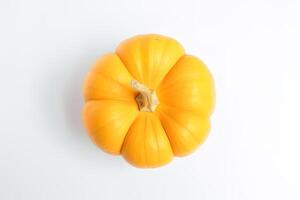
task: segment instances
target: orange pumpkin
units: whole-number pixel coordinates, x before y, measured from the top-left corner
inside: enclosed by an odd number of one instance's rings
[[[209,118],[213,110],[215,94],[212,76],[203,62],[194,56],[186,55],[182,46],[174,39],[162,35],[150,34],[148,35],[139,35],[123,41],[118,47],[115,53],[110,53],[103,56],[96,62],[87,76],[84,85],[84,93],[85,105],[83,111],[83,121],[88,132],[94,143],[107,152],[112,154],[121,155],[130,163],[135,166],[144,168],[161,166],[170,162],[174,156],[184,156],[195,150],[207,137],[210,127]]]

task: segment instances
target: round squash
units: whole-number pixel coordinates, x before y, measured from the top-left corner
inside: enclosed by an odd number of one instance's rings
[[[176,40],[162,35],[149,34],[136,36],[122,42],[117,48],[116,52],[104,55],[96,62],[88,74],[84,84],[84,95],[85,103],[83,111],[83,120],[89,135],[96,145],[109,153],[117,155],[121,154],[128,162],[137,167],[148,168],[161,166],[170,162],[174,156],[184,156],[192,152],[207,138],[210,127],[209,118],[213,110],[215,94],[212,76],[203,62],[194,56],[186,55],[183,48]]]

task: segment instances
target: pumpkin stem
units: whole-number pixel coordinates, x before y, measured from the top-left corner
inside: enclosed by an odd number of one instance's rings
[[[155,92],[156,91],[151,90],[142,84],[135,80],[131,80],[131,87],[139,93],[135,98],[136,100],[140,111],[149,112],[154,112],[156,108],[159,103],[159,101]]]

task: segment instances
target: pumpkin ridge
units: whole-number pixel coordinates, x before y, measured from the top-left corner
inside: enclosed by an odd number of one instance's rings
[[[152,52],[155,52],[155,44],[154,42],[157,36],[155,35],[151,35],[151,39],[148,40],[150,40],[148,48],[148,55],[149,53],[148,57],[149,61],[151,60],[151,62],[152,66],[156,65],[154,63],[154,53]],[[154,71],[150,69],[150,71],[148,68],[147,73],[148,73],[146,77],[147,77],[147,81],[145,81],[145,83],[150,89],[151,87],[149,86],[153,85],[151,83],[151,79],[153,72]],[[151,55],[151,59],[149,56],[149,55]]]
[[[160,115],[156,113],[157,119],[158,117],[159,122],[165,133],[167,138],[168,138],[169,143],[174,157],[175,155],[175,153],[173,149],[174,147],[173,148],[172,143],[170,137],[167,132],[167,131],[164,126],[164,125],[161,120],[159,116]],[[157,108],[156,112],[159,112]]]
[[[114,79],[111,77],[107,76],[100,72],[96,73],[99,75],[97,76],[100,76],[105,79],[110,80],[114,83],[115,83],[121,88],[127,91],[128,93],[132,92],[132,90],[124,85],[124,84],[119,82],[119,81]],[[105,98],[96,98],[98,99],[92,98],[85,98],[85,102],[87,102],[93,100],[101,100]],[[96,87],[92,85],[88,86],[91,88],[95,88]]]
[[[150,124],[155,135],[156,144],[157,150],[157,154],[158,158],[157,156],[158,162],[159,163],[160,163],[160,159],[161,161],[160,156],[160,151],[157,135],[157,131],[156,133],[155,127],[153,123],[153,119],[151,119],[150,122]],[[158,116],[153,116],[156,117]]]
[[[189,132],[192,137],[194,140],[195,141],[197,141],[196,137],[195,136],[192,132],[193,131],[191,131],[186,127],[184,126],[172,117],[164,112],[162,111],[159,112],[161,113],[166,117],[170,119],[174,122],[181,127],[182,127]],[[197,143],[199,142],[195,142]]]
[[[128,91],[132,91],[130,89],[126,87],[123,83],[121,83],[117,80],[113,79],[113,78],[106,75],[104,75],[104,74],[99,72],[99,75],[106,79],[112,80],[112,81],[121,87]],[[132,76],[131,73],[130,75]]]
[[[144,150],[145,163],[145,167],[148,167],[147,155],[146,148],[146,144],[145,146],[146,142],[147,134],[146,132],[147,128],[146,129],[148,120],[148,116],[149,115],[145,114],[144,130],[143,132],[144,132],[143,142],[144,144],[144,148],[143,146]]]
[[[134,118],[126,133],[120,149],[120,151],[123,155],[122,151],[123,153],[123,150],[126,140],[129,135],[129,131],[136,122],[140,114],[141,113],[137,113],[136,117]],[[136,137],[135,140],[133,144],[135,144],[136,141]]]
[[[170,115],[167,114],[162,111],[165,115],[166,116],[170,119],[171,119],[175,122],[180,126],[187,130],[193,137],[196,141],[195,136],[192,132],[193,131],[191,131],[186,127],[184,126],[176,120],[175,119],[175,118],[170,116]]]
[[[115,53],[118,57],[128,72],[132,77],[134,79],[140,80],[132,74],[125,63],[122,58],[117,51]],[[141,68],[139,67],[138,68],[138,74],[140,77],[138,78],[143,79],[141,74],[144,74],[141,72]],[[139,53],[140,55],[140,51],[138,51]],[[141,65],[139,62],[139,66]]]
[[[96,140],[96,138],[99,138],[99,134],[96,134],[100,129],[104,127],[109,123],[111,123],[120,119],[122,118],[121,117],[115,118],[114,119],[107,122],[108,123],[100,127],[97,127],[93,132],[92,130],[90,134],[95,136],[93,137],[91,138],[94,138],[94,140]],[[102,147],[103,146],[101,146],[95,141],[94,144],[95,142],[98,147],[99,145],[104,151],[109,152],[115,154],[120,154],[121,150],[121,146],[117,153],[112,152],[108,150],[107,151],[105,146]],[[125,126],[121,124],[121,125],[117,127],[119,128]],[[124,137],[125,139],[126,134]]]
[[[175,80],[168,84],[163,86],[164,87],[160,87],[160,90],[165,90],[169,89],[169,88],[174,86],[174,85],[178,84],[179,81],[186,82],[192,80],[190,79],[200,78],[194,74],[191,75],[185,75],[185,78],[180,77],[180,78],[175,79]],[[175,63],[174,67],[176,65]]]
[[[158,71],[159,71],[159,68],[161,64],[163,59],[164,59],[164,56],[166,52],[167,47],[170,43],[170,39],[168,37],[167,40],[165,44],[163,49],[163,53],[160,57],[160,59],[158,65],[155,66],[155,70],[152,74],[156,75],[152,77],[154,78],[155,79],[156,79]],[[156,88],[158,85],[157,83]],[[164,78],[163,76],[162,80]],[[156,89],[155,87],[154,89]]]
[[[137,66],[138,72],[142,83],[143,81],[143,84],[145,80],[144,79],[144,72],[143,67],[144,63],[139,61],[142,61],[140,60],[139,59],[138,68]],[[136,57],[142,57],[140,56],[142,51],[141,50],[141,45],[142,47],[141,42],[141,40],[138,40],[138,49],[137,47],[138,56]],[[126,64],[125,67],[127,68]]]
[[[165,128],[161,118],[159,116],[158,118],[165,133],[167,138],[168,138],[169,143],[174,157],[175,156],[176,156],[174,148],[172,143],[169,135],[168,134],[166,129]],[[182,146],[186,149],[184,145],[180,145]],[[159,112],[158,110],[157,112]]]
[[[165,97],[166,98],[161,98],[161,99],[160,103],[167,107],[171,107],[175,108],[179,110],[190,111],[188,112],[194,113],[200,115],[201,115],[202,118],[209,118],[212,114],[214,111],[214,106],[215,102],[214,97],[211,99],[213,99],[212,106],[211,110],[208,112],[207,113],[203,111],[203,109],[198,110],[200,111],[195,111],[191,109],[185,108],[182,106],[176,105],[173,103],[165,101],[162,100],[167,98]],[[212,96],[210,95],[204,95],[202,96],[199,97],[203,99],[207,98],[211,98]],[[158,96],[159,98],[159,95]]]
[[[109,123],[113,121],[117,121],[115,120],[120,119],[123,117],[117,117],[113,118],[110,120],[106,122]],[[95,101],[88,101],[85,106],[86,107],[88,103],[96,102],[96,103],[100,101],[101,101],[103,100],[99,100]],[[98,131],[99,129],[104,127],[106,125],[102,125],[102,126],[96,128],[95,131]]]
[[[202,113],[194,111],[195,110],[185,108],[183,107],[176,106],[172,104],[169,104],[163,103],[163,100],[161,104],[164,106],[178,110],[180,110],[186,112],[190,112],[188,113],[194,115],[198,116],[199,114],[203,115]],[[201,118],[207,118],[207,116],[201,116]]]
[[[178,59],[174,64],[164,76],[161,80],[157,85],[158,88],[164,80],[168,75],[169,73],[178,62],[186,56],[186,54],[183,54],[183,55],[178,58]]]

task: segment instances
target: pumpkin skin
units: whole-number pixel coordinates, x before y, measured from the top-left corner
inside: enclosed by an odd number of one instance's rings
[[[186,55],[183,48],[176,40],[162,35],[150,34],[136,36],[122,42],[117,48],[116,52],[104,55],[96,62],[88,74],[84,84],[84,95],[85,103],[83,111],[83,121],[89,135],[95,144],[105,151],[112,154],[121,155],[132,165],[143,168],[159,167],[170,162],[174,156],[184,156],[194,151],[207,138],[210,128],[209,118],[213,110],[215,94],[212,76],[203,62],[194,56]],[[154,110],[141,111],[136,99],[140,93],[130,85],[135,80],[155,93],[159,102]]]

